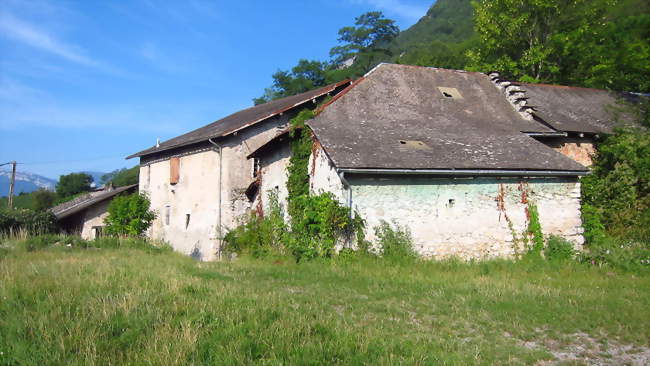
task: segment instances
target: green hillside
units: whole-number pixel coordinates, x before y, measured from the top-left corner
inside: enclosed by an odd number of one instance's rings
[[[460,43],[469,39],[474,35],[473,22],[473,12],[471,0],[439,0],[432,5],[426,14],[415,24],[409,28],[401,32],[396,39],[396,44],[403,50],[407,50],[420,45],[436,41],[451,43]]]

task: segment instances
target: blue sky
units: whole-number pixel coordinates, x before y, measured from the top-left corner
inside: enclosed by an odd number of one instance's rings
[[[204,125],[252,104],[251,99],[259,96],[272,83],[271,74],[279,69],[289,69],[301,58],[326,60],[331,47],[336,45],[337,30],[353,23],[355,17],[367,11],[380,10],[404,29],[415,23],[434,1],[430,0],[368,0],[236,1],[82,0],[72,1],[0,0],[0,163],[13,160],[24,163],[18,169],[56,178],[61,174],[82,170],[105,171],[137,165],[137,159],[125,161],[124,157],[154,144],[157,136],[164,140]]]

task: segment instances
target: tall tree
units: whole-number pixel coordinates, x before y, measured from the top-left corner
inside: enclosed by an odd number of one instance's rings
[[[56,199],[56,193],[42,188],[31,193],[32,197],[32,208],[36,211],[43,211],[53,206]]]
[[[468,53],[474,69],[485,71],[492,69],[498,70],[509,76],[523,81],[560,83],[622,90],[647,91],[648,85],[647,73],[650,68],[648,37],[650,19],[647,14],[635,16],[615,14],[617,0],[475,0],[473,4],[475,11],[475,27],[480,40],[478,48]]]
[[[91,190],[91,185],[93,181],[93,177],[85,173],[70,173],[72,174],[64,175],[60,176],[59,182],[57,183],[56,190],[57,193],[60,198],[64,198],[69,197],[82,192],[86,192]]]
[[[363,14],[355,19],[355,26],[349,26],[342,28],[338,31],[339,36],[338,41],[344,45],[333,47],[330,51],[330,56],[334,65],[341,65],[346,61],[357,57],[374,58],[379,54],[390,55],[389,47],[390,43],[399,33],[399,29],[394,20],[385,18],[382,12],[376,11]]]

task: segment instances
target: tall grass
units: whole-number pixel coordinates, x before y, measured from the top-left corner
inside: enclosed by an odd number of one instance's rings
[[[647,310],[650,306],[650,275],[619,273],[575,263],[550,263],[541,261],[468,263],[455,261],[394,263],[370,256],[295,264],[292,259],[263,261],[241,258],[234,262],[202,263],[166,250],[142,250],[144,244],[114,248],[104,244],[86,250],[64,246],[29,251],[9,249],[0,259],[0,365],[98,365],[143,364],[163,365],[264,364],[530,364],[553,357],[548,350],[526,347],[523,342],[555,338],[560,344],[574,333],[585,333],[602,342],[621,342],[637,347],[648,346],[650,323]]]

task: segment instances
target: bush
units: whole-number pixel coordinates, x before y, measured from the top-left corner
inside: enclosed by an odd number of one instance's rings
[[[552,235],[548,238],[544,252],[546,259],[550,261],[565,261],[570,260],[575,256],[574,244],[571,242],[559,236]]]
[[[581,262],[599,266],[603,266],[630,271],[637,271],[650,269],[650,242],[608,237],[603,238],[590,244],[585,252],[579,254],[577,259]]]
[[[382,253],[382,257],[390,259],[404,258],[411,259],[418,257],[413,247],[413,242],[410,231],[408,227],[399,225],[397,222],[393,222],[394,227],[383,219],[378,226],[374,230],[378,240]]]
[[[256,258],[265,257],[272,254],[284,255],[284,242],[287,238],[287,227],[283,220],[284,214],[280,205],[276,191],[269,192],[269,214],[265,217],[261,218],[254,214],[247,216],[241,225],[227,233],[224,238],[226,252],[241,254],[249,254]]]
[[[334,253],[337,243],[344,244],[363,237],[364,221],[357,215],[351,218],[349,208],[341,205],[332,193],[328,192],[317,195],[301,196],[294,198],[302,209],[292,215],[292,232],[288,244],[292,254],[297,261],[322,257],[331,257]]]
[[[156,216],[154,212],[150,210],[150,200],[143,194],[133,193],[135,194],[119,196],[113,199],[108,208],[108,216],[105,220],[106,226],[106,233],[114,235],[122,235],[141,236],[151,225]]]
[[[38,212],[27,209],[2,209],[0,212],[0,234],[9,235],[24,231],[30,235],[35,235],[51,233],[55,232],[56,228],[56,220],[53,214],[48,211],[44,211]]]

